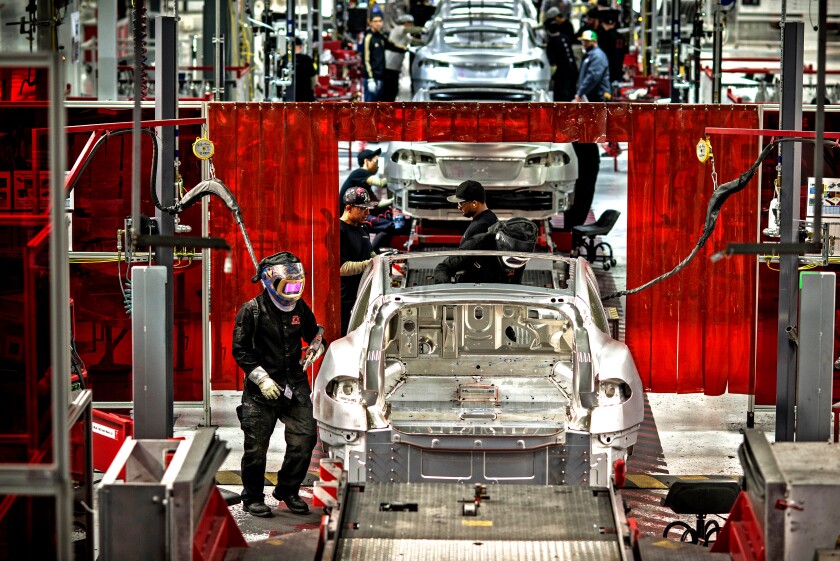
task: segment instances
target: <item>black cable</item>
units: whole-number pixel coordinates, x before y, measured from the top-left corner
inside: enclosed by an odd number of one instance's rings
[[[601,297],[603,301],[637,293],[674,275],[683,269],[699,252],[713,232],[723,203],[732,195],[742,190],[754,175],[763,161],[767,158],[773,148],[783,142],[812,142],[812,139],[800,138],[781,138],[773,141],[763,148],[755,162],[743,173],[736,179],[719,186],[713,193],[708,205],[703,233],[690,254],[669,272],[651,280],[639,287],[629,290],[620,291]],[[835,142],[829,141],[824,141],[824,145],[835,147]]]

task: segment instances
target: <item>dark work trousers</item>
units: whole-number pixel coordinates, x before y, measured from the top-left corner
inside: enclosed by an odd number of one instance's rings
[[[383,83],[383,92],[380,101],[387,102],[394,102],[398,94],[399,88],[400,71],[386,68]]]
[[[600,163],[599,144],[574,142],[573,146],[578,160],[578,177],[575,186],[574,202],[570,209],[564,212],[564,230],[571,231],[574,226],[581,225],[585,223],[593,201]],[[573,244],[577,241],[573,239]]]
[[[262,396],[254,397],[243,391],[241,405],[237,407],[237,413],[244,436],[244,451],[241,462],[241,475],[243,486],[241,497],[243,504],[247,505],[264,501],[264,486],[266,465],[270,439],[279,419],[285,426],[286,449],[281,469],[277,472],[277,484],[275,488],[275,494],[282,497],[297,494],[309,468],[312,452],[317,442],[317,431],[312,408],[312,404],[305,392],[295,392],[291,400],[282,395],[276,400],[268,400]],[[307,404],[302,404],[300,400],[305,400]]]

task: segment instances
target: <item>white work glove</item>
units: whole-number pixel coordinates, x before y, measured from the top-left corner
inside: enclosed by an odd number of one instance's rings
[[[379,187],[386,187],[388,182],[387,178],[375,176],[372,175],[368,180],[368,184],[372,186]]]
[[[388,199],[383,199],[378,202],[377,205],[378,208],[383,208],[388,207],[392,205],[394,200],[393,198],[386,198]]]
[[[263,367],[258,366],[247,376],[250,380],[257,384],[264,397],[273,400],[279,398],[282,392],[280,388],[272,378],[268,374]]]
[[[371,78],[372,79],[368,79],[367,84],[368,90],[371,94],[375,94],[377,91],[377,84],[375,80]]]

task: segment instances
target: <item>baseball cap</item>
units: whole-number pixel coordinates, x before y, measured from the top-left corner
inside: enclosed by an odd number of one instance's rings
[[[447,197],[447,201],[454,203],[459,203],[467,201],[478,201],[484,203],[486,199],[485,191],[481,183],[473,180],[466,180],[457,187],[454,195]]]
[[[381,154],[381,148],[377,148],[376,150],[365,149],[359,152],[357,159],[359,166],[363,165],[365,159],[369,160]]]
[[[410,14],[403,14],[398,17],[396,21],[398,24],[413,23],[414,23],[414,17]]]
[[[550,7],[545,13],[545,21],[549,21],[560,15],[560,11],[559,8],[555,7]]]
[[[597,34],[594,31],[590,30],[586,30],[581,34],[580,39],[583,41],[590,41],[597,42],[598,40]]]
[[[364,208],[371,209],[377,205],[371,202],[371,198],[367,192],[363,187],[354,187],[347,190],[344,195],[343,200],[344,204]]]

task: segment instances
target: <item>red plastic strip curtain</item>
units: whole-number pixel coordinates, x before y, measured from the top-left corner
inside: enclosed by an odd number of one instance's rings
[[[626,337],[647,390],[676,393],[704,392],[715,396],[724,392],[747,393],[753,366],[754,328],[755,259],[743,256],[712,262],[709,256],[725,249],[727,242],[754,242],[757,235],[756,201],[757,181],[752,180],[746,189],[727,200],[720,214],[715,232],[696,256],[681,272],[646,290],[626,297]],[[631,289],[671,270],[689,254],[702,234],[709,197],[713,190],[711,162],[700,163],[695,156],[695,143],[705,137],[704,128],[719,122],[742,128],[757,128],[757,110],[750,106],[654,106],[643,110],[633,107],[628,179],[628,246],[627,287]],[[719,185],[736,177],[756,159],[758,147],[755,137],[730,136],[713,138],[714,163]]]
[[[331,341],[339,331],[338,220],[336,198],[339,187],[337,141],[361,141],[566,142],[631,141],[628,177],[628,286],[633,287],[673,268],[690,250],[702,230],[706,204],[712,189],[708,165],[698,164],[693,147],[707,126],[757,127],[756,108],[749,106],[705,107],[611,104],[360,103],[308,104],[213,103],[209,105],[210,136],[217,142],[216,172],[237,197],[258,258],[283,249],[295,252],[307,266],[308,300]],[[627,300],[627,338],[647,388],[656,391],[721,391],[743,385],[750,377],[753,306],[748,296],[754,292],[754,270],[736,258],[710,265],[708,255],[723,248],[725,241],[754,241],[757,221],[744,193],[727,202],[716,234],[684,274]],[[229,353],[234,318],[239,306],[261,289],[249,282],[254,271],[239,234],[227,212],[213,212],[211,234],[226,238],[232,247],[234,273],[223,275],[221,259],[214,259],[212,271],[213,389],[241,388],[242,377]],[[715,143],[717,173],[725,182],[744,170],[756,155],[756,141],[730,137]]]

